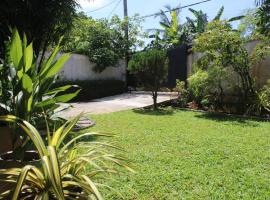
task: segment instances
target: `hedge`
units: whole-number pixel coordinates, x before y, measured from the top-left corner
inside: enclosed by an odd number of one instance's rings
[[[79,102],[78,101],[82,102],[105,97],[110,96],[116,95],[125,92],[125,84],[123,81],[113,80],[98,80],[96,81],[63,81],[55,83],[53,87],[59,87],[65,85],[77,85],[81,88],[81,92],[79,94],[76,98],[71,101],[75,102]]]

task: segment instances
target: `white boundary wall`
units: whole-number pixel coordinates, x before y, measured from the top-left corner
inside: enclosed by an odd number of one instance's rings
[[[257,83],[259,87],[261,87],[266,83],[269,78],[270,80],[270,57],[269,57],[264,60],[256,65],[251,67],[252,74],[255,76],[256,82]],[[192,65],[204,54],[200,53],[195,53],[191,52],[188,56],[187,61],[187,72],[188,78],[192,73]],[[260,41],[255,40],[247,43],[246,46],[249,53],[251,53]]]
[[[78,54],[72,54],[71,57],[64,66],[62,70],[60,72],[60,80],[63,81],[76,81],[81,80],[79,81],[102,80],[116,80],[125,81],[126,73],[125,67],[125,63],[122,59],[116,67],[107,67],[104,71],[100,73],[96,73],[93,69],[95,65],[89,61],[89,59],[87,56]]]

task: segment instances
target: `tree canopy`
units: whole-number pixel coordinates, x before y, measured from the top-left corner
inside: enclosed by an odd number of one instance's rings
[[[268,37],[270,36],[270,4],[270,0],[266,0],[262,1],[257,2],[261,4],[261,5],[257,13],[257,20],[258,18],[257,24],[259,33],[260,33]]]
[[[142,41],[139,38],[141,32],[140,21],[133,18],[129,19],[129,37],[128,41],[125,37],[124,28],[127,22],[126,20],[122,20],[117,16],[113,16],[111,20],[103,19],[96,20],[92,18],[87,16],[83,13],[78,13],[74,20],[74,25],[69,34],[66,35],[64,50],[81,54],[87,55],[90,61],[96,64],[94,69],[98,72],[102,72],[106,67],[111,66],[116,66],[120,59],[124,58],[126,51],[127,45],[131,49],[135,50],[138,47],[142,45]]]
[[[25,33],[29,41],[33,41],[34,52],[38,53],[42,50],[47,48],[48,44],[53,42],[57,42],[61,36],[65,34],[70,28],[72,23],[72,19],[75,13],[78,6],[77,0],[0,0],[0,39],[1,53],[3,53],[4,42],[11,36],[10,28],[16,27],[20,33]]]

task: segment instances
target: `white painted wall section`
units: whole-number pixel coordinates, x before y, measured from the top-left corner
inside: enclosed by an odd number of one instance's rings
[[[74,54],[72,54],[71,57],[64,66],[60,72],[60,80],[65,81],[74,81],[81,80],[79,81],[100,80],[118,80],[125,81],[126,73],[124,60],[120,61],[118,65],[114,67],[107,67],[104,71],[100,73],[96,73],[93,69],[95,65],[96,64],[94,64],[90,62],[88,57],[84,55]]]

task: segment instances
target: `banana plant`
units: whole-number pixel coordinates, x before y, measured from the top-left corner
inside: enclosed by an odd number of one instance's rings
[[[11,39],[7,46],[6,55],[0,71],[2,98],[0,98],[0,106],[8,113],[30,122],[36,125],[40,120],[44,115],[50,119],[54,115],[56,110],[60,107],[59,103],[65,103],[76,97],[80,91],[78,88],[74,93],[63,94],[68,90],[77,86],[67,85],[62,87],[51,89],[52,85],[56,81],[58,72],[62,69],[63,65],[67,62],[70,57],[70,54],[64,54],[59,57],[60,45],[58,44],[47,59],[43,61],[40,67],[38,65],[38,56],[35,55],[33,49],[33,44],[28,42],[25,34],[21,40],[21,38],[17,30],[18,29],[13,29]],[[18,134],[13,137],[18,137]]]
[[[72,199],[95,199],[99,200],[103,199],[101,194],[98,188],[105,185],[97,182],[104,178],[104,175],[108,175],[118,173],[116,166],[122,167],[132,172],[134,172],[126,163],[125,158],[112,154],[112,148],[122,150],[112,144],[93,141],[83,142],[81,139],[85,137],[89,138],[95,136],[111,136],[107,134],[91,133],[85,133],[70,140],[66,139],[81,116],[80,115],[73,119],[67,122],[58,129],[51,133],[48,129],[48,138],[47,143],[42,139],[36,128],[29,123],[14,116],[0,116],[0,121],[11,123],[16,123],[32,141],[38,152],[40,159],[36,165],[28,165],[22,168],[16,168],[0,170],[0,175],[7,177],[1,181],[13,184],[10,188],[0,194],[0,198],[16,200],[19,199],[42,199],[46,200],[53,199],[57,200]],[[86,152],[80,152],[83,146]]]
[[[187,28],[188,26],[189,33],[193,39],[198,35],[206,31],[206,28],[209,23],[209,21],[217,21],[221,20],[222,17],[224,12],[224,6],[222,6],[218,11],[215,17],[211,20],[209,20],[207,14],[205,13],[201,10],[195,10],[191,8],[189,10],[193,15],[195,18],[196,19],[189,18],[191,17],[186,17],[187,22],[186,23]],[[238,16],[228,19],[228,22],[232,22],[240,20],[244,18],[246,16]]]

